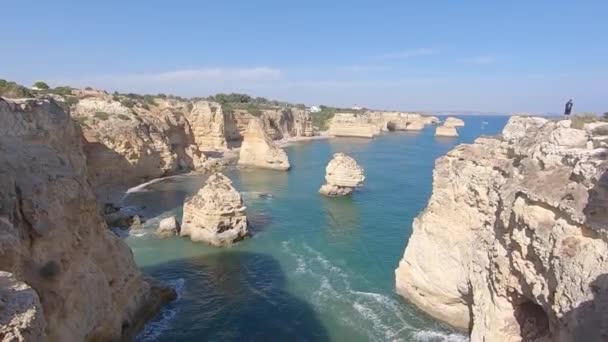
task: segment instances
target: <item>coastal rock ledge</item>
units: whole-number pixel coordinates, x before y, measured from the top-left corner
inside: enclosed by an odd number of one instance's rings
[[[597,124],[588,124],[579,129],[571,126],[571,121],[551,121],[540,118],[512,117],[499,137],[478,139],[472,144],[460,145],[436,162],[433,178],[433,191],[428,206],[413,222],[413,232],[396,273],[396,291],[414,304],[431,315],[471,334],[471,341],[606,341],[608,337],[608,191],[608,151],[604,134],[608,133],[608,123],[601,124],[605,129],[598,129]]]
[[[189,236],[192,241],[206,242],[211,245],[219,247],[229,246],[247,237],[248,233],[245,209],[240,193],[232,186],[232,182],[227,177],[220,173],[215,173],[209,177],[204,187],[184,204],[184,216],[182,221],[181,236]]]
[[[324,195],[333,197],[350,195],[355,188],[362,185],[365,178],[363,168],[351,157],[343,153],[336,153],[326,167],[326,174],[325,178],[327,183],[320,188],[319,192]]]

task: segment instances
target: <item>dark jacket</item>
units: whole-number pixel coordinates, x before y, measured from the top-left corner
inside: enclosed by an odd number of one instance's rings
[[[565,110],[564,114],[566,115],[570,115],[572,110],[573,104],[573,103],[571,100],[567,102],[565,106]]]

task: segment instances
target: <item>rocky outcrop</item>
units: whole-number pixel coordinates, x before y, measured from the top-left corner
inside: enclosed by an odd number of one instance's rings
[[[589,125],[587,130],[570,128],[570,121],[550,121],[540,118],[512,117],[499,138],[478,138],[473,144],[459,146],[436,162],[433,179],[433,192],[427,207],[414,221],[413,232],[396,273],[396,291],[431,315],[456,327],[471,331],[471,341],[604,341],[608,335],[608,238],[606,206],[608,199],[607,171],[608,162],[606,145],[598,145],[599,135]]]
[[[458,133],[455,127],[453,126],[446,126],[445,124],[441,126],[436,127],[435,136],[446,137],[457,137]]]
[[[225,150],[227,148],[226,135],[226,121],[230,119],[229,115],[224,117],[221,106],[217,103],[206,101],[197,101],[192,104],[192,109],[186,113],[186,118],[189,122],[195,144],[200,148],[205,149]]]
[[[365,178],[363,168],[351,157],[343,153],[336,153],[326,167],[326,183],[320,188],[319,192],[324,195],[333,197],[338,196],[343,196],[351,194],[354,189],[362,185]]]
[[[26,284],[16,279],[13,274],[6,272],[0,271],[0,338],[4,341],[46,341],[45,326],[45,322],[39,297],[35,290]]]
[[[244,205],[240,194],[235,189],[229,179],[221,173],[215,173],[209,177],[204,187],[196,194],[184,203],[184,215],[182,221],[181,236],[188,236],[194,241],[207,243],[211,245],[220,247],[229,246],[236,242],[241,240],[248,235],[247,222]]]
[[[175,236],[179,234],[179,224],[174,216],[170,216],[161,220],[155,234],[159,237],[163,238],[168,237]]]
[[[244,139],[240,149],[239,159],[238,164],[242,166],[258,167],[279,170],[289,170],[290,166],[287,155],[284,150],[275,143],[267,134],[261,124],[259,119],[255,118],[250,121],[248,129],[244,134]]]
[[[330,135],[341,137],[350,137],[373,138],[381,133],[381,129],[378,124],[373,122],[368,115],[346,113],[336,113],[330,122],[329,131]]]
[[[442,125],[449,127],[463,127],[465,126],[465,122],[461,119],[453,117],[448,117],[444,122],[444,124]]]
[[[25,286],[33,288],[39,297],[46,326],[44,333],[49,341],[114,341],[133,333],[134,328],[141,325],[142,317],[139,313],[160,305],[150,286],[136,266],[129,248],[108,229],[99,210],[87,176],[86,160],[82,149],[81,132],[64,110],[51,99],[40,98],[16,101],[0,101],[0,270],[11,273],[19,283],[12,282],[6,285],[24,288],[23,296],[32,302],[28,307],[38,312],[36,299]],[[40,320],[33,318],[31,332],[37,334]]]

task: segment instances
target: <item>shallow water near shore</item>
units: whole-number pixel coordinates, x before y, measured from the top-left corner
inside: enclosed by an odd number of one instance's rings
[[[146,220],[145,229],[126,238],[140,268],[179,290],[179,298],[168,306],[137,338],[141,341],[467,341],[466,337],[429,318],[397,296],[394,290],[394,272],[410,235],[413,218],[424,208],[431,193],[434,160],[460,143],[472,142],[477,136],[499,134],[508,117],[467,116],[459,138],[436,138],[432,127],[420,132],[391,132],[374,139],[342,138],[296,143],[286,148],[293,168],[289,173],[248,169],[227,171],[235,186],[243,195],[254,236],[228,249],[218,249],[181,238],[157,239],[152,233],[161,218],[174,214],[181,220],[183,200],[204,185],[205,176],[189,175],[172,177],[128,193],[122,205],[141,207]],[[335,152],[344,152],[354,157],[366,172],[365,186],[349,198],[324,198],[317,191],[324,181],[325,166]],[[271,194],[270,198],[259,196],[264,193]]]

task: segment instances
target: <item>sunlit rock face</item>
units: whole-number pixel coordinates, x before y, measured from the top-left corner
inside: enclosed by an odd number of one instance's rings
[[[499,138],[479,138],[472,144],[460,145],[436,162],[433,178],[433,193],[425,210],[413,222],[413,232],[396,273],[396,291],[430,315],[471,333],[471,341],[601,341],[607,338],[608,304],[608,241],[607,186],[608,150],[601,138],[608,132],[589,126],[578,129],[571,127],[571,121],[550,121],[540,118],[512,117]]]
[[[336,153],[326,167],[326,183],[320,188],[319,192],[324,195],[332,197],[349,195],[358,187],[362,185],[365,178],[363,168],[351,157],[343,153]]]
[[[444,126],[451,127],[461,127],[465,126],[465,122],[461,119],[453,117],[449,117],[445,120],[444,125]]]
[[[154,315],[148,308],[158,308],[162,299],[157,296],[136,266],[129,247],[108,229],[104,221],[87,177],[87,162],[82,147],[82,132],[63,108],[49,97],[14,101],[0,100],[0,270],[10,274],[3,273],[0,281],[14,288],[21,288],[24,302],[17,298],[22,308],[13,318],[31,326],[31,340],[68,341],[115,341],[130,335],[142,324],[143,314]],[[1,331],[8,329],[14,332],[10,322],[0,319]],[[7,308],[4,300],[0,305],[0,313]]]
[[[375,137],[381,133],[381,127],[366,115],[346,113],[336,113],[330,123],[329,130],[329,134],[336,136],[371,138]]]
[[[181,236],[188,236],[193,241],[204,242],[214,246],[223,247],[229,246],[247,237],[248,233],[245,207],[240,194],[232,185],[230,179],[220,173],[215,173],[209,177],[205,185],[200,191],[185,202],[184,207],[184,215],[182,221]]]
[[[247,131],[244,134],[244,139],[240,149],[239,159],[238,164],[242,166],[264,168],[284,171],[289,170],[290,164],[286,152],[273,141],[264,129],[259,119],[255,118],[250,121]]]
[[[436,127],[435,136],[444,137],[457,137],[458,133],[455,127],[453,126],[448,126],[444,125]]]

